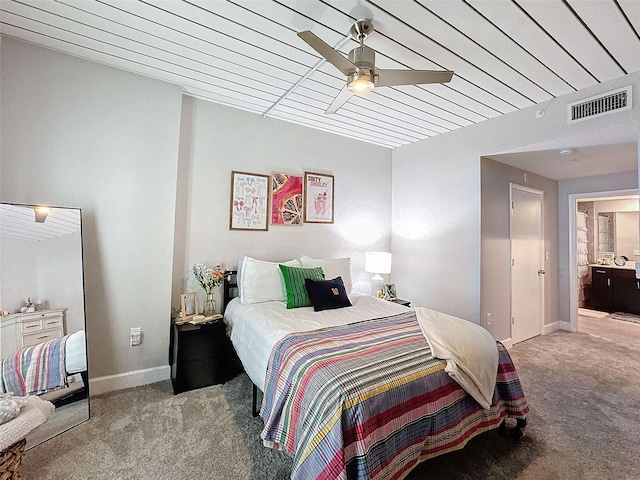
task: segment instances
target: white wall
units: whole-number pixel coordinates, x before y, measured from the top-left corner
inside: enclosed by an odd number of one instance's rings
[[[392,237],[392,250],[394,254],[393,280],[398,286],[402,297],[412,300],[413,305],[424,305],[480,323],[480,156],[521,151],[531,151],[638,140],[639,108],[566,126],[566,107],[567,103],[632,83],[634,106],[640,101],[640,74],[633,74],[607,83],[528,108],[393,150]],[[560,284],[567,281],[568,265],[560,263]],[[542,108],[546,111],[544,117],[536,119],[535,111]],[[559,225],[568,220],[560,217]]]
[[[57,309],[65,309],[65,332],[69,334],[85,328],[84,321],[85,317],[83,291],[82,239],[79,232],[69,234],[38,241],[38,285],[39,299],[46,303],[46,308]]]
[[[545,274],[544,279],[544,324],[548,325],[557,321],[558,305],[558,182],[529,172],[525,177],[523,170],[509,166],[487,158],[482,158],[481,189],[481,316],[480,323],[500,341],[511,341],[511,306],[509,293],[511,288],[510,199],[511,183],[543,191],[544,250],[550,256],[544,263]],[[486,317],[489,312],[492,317],[491,325],[487,324]]]
[[[238,259],[245,255],[267,260],[280,261],[306,255],[323,258],[351,257],[355,288],[369,293],[371,274],[364,274],[364,251],[369,250],[390,250],[391,196],[391,150],[289,123],[267,118],[185,96],[183,104],[180,164],[178,182],[178,205],[172,302],[177,309],[180,291],[191,289],[203,293],[193,280],[191,266],[198,262],[212,266],[218,261],[231,268],[236,268]],[[229,201],[232,170],[263,174],[281,171],[302,174],[306,171],[329,173],[335,176],[335,203],[334,224],[305,224],[301,226],[270,226],[268,231],[229,231]]]
[[[606,200],[599,200],[594,203],[594,216],[601,212],[637,212],[639,209],[638,200],[636,199],[626,198],[628,199]],[[633,183],[633,175],[629,175],[629,181]]]
[[[167,324],[170,311],[175,199],[181,95],[179,87],[4,37],[1,44],[0,65],[2,73],[0,131],[3,146],[0,155],[0,201],[80,207],[83,214],[83,234],[90,377],[95,378],[138,370],[159,369],[166,375],[169,342]],[[129,327],[142,326],[144,338],[142,346],[129,347]]]
[[[27,298],[31,297],[33,301],[37,300],[39,295],[38,289],[37,242],[3,237],[0,241],[0,273],[2,280],[2,295],[0,307],[3,311],[7,311],[11,314],[18,313],[20,308],[25,305]]]
[[[636,251],[640,248],[639,237],[639,231],[638,212],[618,212],[615,214],[616,224],[615,240],[616,238],[615,251],[616,255],[624,255],[632,261],[640,260],[637,255],[634,255],[634,251]]]

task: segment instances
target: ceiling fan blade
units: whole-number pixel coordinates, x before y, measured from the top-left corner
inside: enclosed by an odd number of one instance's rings
[[[296,34],[301,38],[324,58],[342,72],[346,76],[358,68],[355,65],[342,55],[310,31],[304,31]]]
[[[379,81],[375,83],[375,87],[382,86],[415,85],[419,84],[442,83],[448,83],[452,78],[454,72],[450,71],[418,70],[379,69],[376,72]]]
[[[325,112],[325,114],[332,114],[336,112],[340,108],[350,99],[353,94],[345,85],[342,89],[334,99],[331,104]]]

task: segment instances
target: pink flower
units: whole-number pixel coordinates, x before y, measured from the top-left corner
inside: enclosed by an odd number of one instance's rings
[[[193,272],[196,279],[202,288],[208,293],[214,288],[219,286],[223,283],[224,277],[224,270],[221,264],[217,262],[215,270],[202,264],[195,264],[192,269]]]

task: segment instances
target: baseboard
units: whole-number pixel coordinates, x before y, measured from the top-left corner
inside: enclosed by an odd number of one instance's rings
[[[578,331],[573,328],[570,322],[558,321],[553,323],[544,325],[542,334],[545,335],[551,333],[557,330],[565,330],[573,332]]]
[[[124,373],[94,378],[89,380],[90,395],[93,396],[113,391],[145,385],[169,379],[170,377],[170,365],[163,366],[140,370],[132,371]]]
[[[542,333],[544,335],[551,333],[557,330],[565,330],[573,332],[578,331],[575,329],[573,329],[570,322],[558,321],[553,323],[544,325]],[[501,341],[501,343],[509,350],[513,345],[512,337]]]

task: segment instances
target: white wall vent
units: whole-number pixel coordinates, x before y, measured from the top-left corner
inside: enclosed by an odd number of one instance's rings
[[[632,87],[629,86],[618,89],[572,103],[568,105],[568,125],[577,122],[627,110],[632,108]]]

